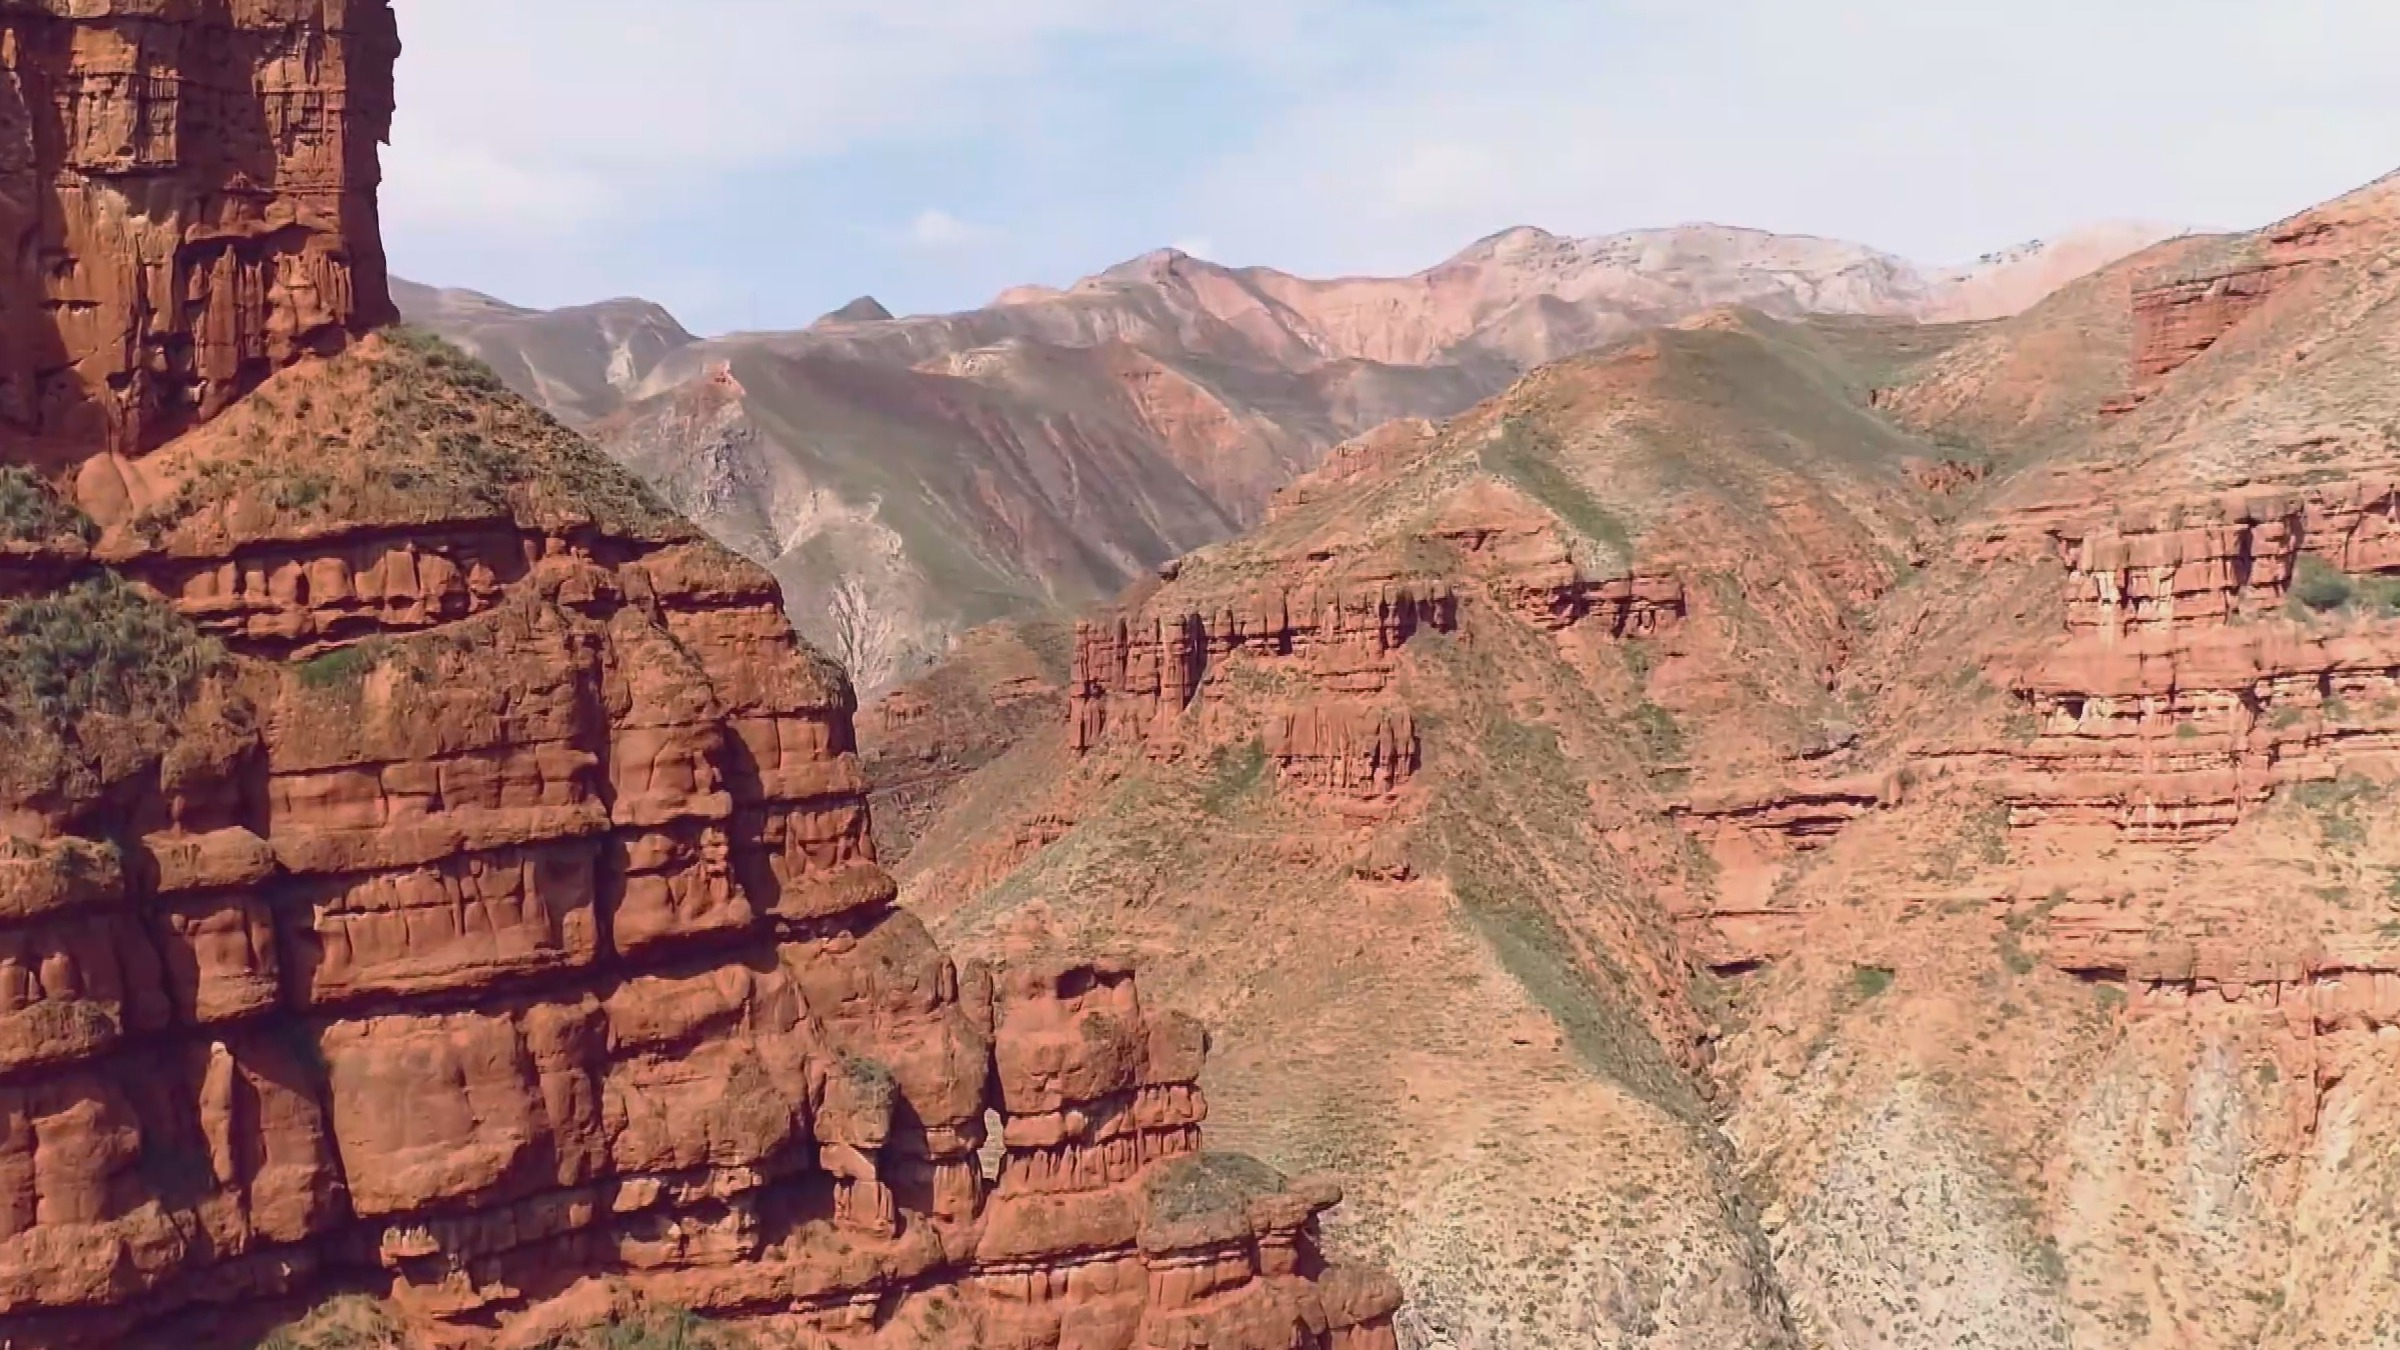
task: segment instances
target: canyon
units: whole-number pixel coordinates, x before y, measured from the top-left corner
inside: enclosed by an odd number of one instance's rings
[[[2393,1000],[2400,987],[2400,414],[2387,373],[2400,346],[2400,175],[2255,232],[2157,241],[2010,315],[1962,322],[1714,307],[1547,364],[1447,421],[1397,422],[1336,447],[1235,538],[1178,559],[1080,622],[1066,663],[1001,658],[1040,630],[1000,627],[862,719],[868,761],[943,763],[893,848],[903,894],[947,942],[972,952],[1031,920],[1083,929],[1142,955],[1147,981],[1219,1028],[1212,1129],[1277,1164],[1332,1167],[1359,1181],[1329,1234],[1400,1276],[1409,1346],[2287,1347],[2400,1345],[2393,1292]],[[983,714],[1008,671],[1050,724]]]
[[[1185,1346],[1391,1350],[1400,1291],[1388,1274],[1328,1258],[1318,1227],[1342,1186],[1204,1147],[1206,1031],[1149,999],[1122,956],[1031,926],[993,960],[952,961],[878,864],[846,675],[794,636],[774,578],[707,539],[635,477],[450,345],[391,320],[373,204],[399,42],[383,0],[249,0],[233,6],[41,2],[0,6],[0,224],[18,244],[0,288],[0,721],[12,750],[0,767],[0,1344],[9,1347],[612,1347],[663,1318],[677,1344],[894,1347]]]
[[[695,338],[657,304],[628,299],[542,312],[470,292],[398,283],[405,315],[483,358],[517,391],[584,430],[715,536],[783,579],[801,629],[837,654],[871,693],[924,670],[976,625],[999,620],[1067,620],[1177,557],[1258,524],[1272,497],[1339,444],[1393,422],[1456,415],[1538,366],[1722,304],[1788,317],[1814,313],[1976,321],[2012,315],[2077,275],[2172,234],[2168,228],[2120,222],[1995,254],[1965,267],[1931,270],[1853,243],[1702,225],[1573,240],[1526,227],[1497,234],[1414,277],[1315,280],[1160,250],[1060,288],[1016,287],[980,310],[899,318],[866,297],[801,330]]]
[[[384,0],[0,0],[0,612],[0,1350],[962,1350],[1494,1350],[1559,1345],[1838,1350],[2311,1350],[2400,1346],[2400,390],[2400,175],[2238,235],[2119,227],[1937,273],[1849,245],[1704,226],[1579,241],[1512,229],[1417,277],[1315,281],[1164,253],[957,315],[901,318],[863,297],[804,331],[702,339],[640,300],[545,312],[388,279],[376,203],[401,35]]]

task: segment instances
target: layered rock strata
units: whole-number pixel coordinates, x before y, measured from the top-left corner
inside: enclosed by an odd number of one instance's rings
[[[316,529],[268,509],[285,477],[268,472],[154,541],[116,520],[99,550],[128,575],[255,579],[260,604],[229,620],[220,587],[185,585],[171,598],[228,645],[175,737],[81,789],[63,779],[13,793],[0,818],[0,1339],[28,1347],[140,1344],[170,1318],[183,1336],[238,1335],[246,1310],[362,1282],[456,1339],[510,1323],[593,1276],[615,1276],[652,1300],[862,1344],[950,1307],[955,1345],[1095,1344],[1387,1345],[1395,1289],[1371,1275],[1321,1275],[1309,1224],[1335,1193],[1311,1182],[1199,1237],[1155,1234],[1143,1187],[1199,1149],[1201,1033],[1185,1020],[1145,1012],[1128,969],[1091,962],[958,970],[894,899],[871,842],[844,681],[792,639],[772,581],[672,522],[519,502],[475,531],[397,511]],[[144,477],[203,476],[197,435],[157,456]],[[377,341],[336,369],[406,358]],[[1003,1162],[991,1176],[977,1156],[996,1120]],[[255,396],[272,401],[318,371],[300,370]]]
[[[1336,1189],[1201,1153],[1200,1028],[1147,1008],[1123,964],[1033,957],[960,969],[901,908],[874,849],[846,679],[793,637],[772,578],[699,537],[629,476],[440,343],[350,333],[388,312],[373,231],[373,147],[389,109],[392,15],[385,4],[260,0],[235,6],[5,5],[1,121],[33,125],[2,167],[34,182],[37,278],[0,271],[9,332],[45,322],[72,360],[14,343],[0,554],[0,1040],[0,1344],[20,1350],[252,1344],[266,1323],[343,1289],[378,1295],[427,1343],[480,1348],[570,1325],[598,1281],[640,1300],[757,1322],[796,1345],[1390,1347],[1395,1285],[1324,1262],[1313,1229]],[[148,215],[108,206],[139,188]]]
[[[352,0],[248,0],[234,6],[21,0],[0,13],[0,269],[0,452],[46,443],[54,456],[75,458],[78,445],[139,451],[221,410],[276,369],[306,354],[322,354],[392,316],[376,219],[377,149],[389,130],[397,39],[389,6]]]
[[[2387,225],[2363,193],[2357,198],[2335,202],[2258,233],[2219,241],[2169,274],[2152,276],[2136,286],[2131,300],[2135,339],[2131,391],[2102,408],[2104,415],[2121,416],[2157,395],[2173,375],[2214,348],[2255,313],[2311,269],[2357,262],[2361,243]]]
[[[2283,785],[2331,777],[2363,756],[2389,758],[2400,745],[2400,634],[2364,590],[2400,568],[2400,491],[2381,479],[2357,479],[2323,489],[2256,493],[2128,513],[2101,530],[2053,534],[2066,574],[2066,641],[2042,653],[2011,681],[2031,720],[2000,787],[2018,824],[2109,824],[2135,837],[2188,843],[2231,828]],[[2316,593],[2295,589],[2313,567]]]
[[[2400,484],[2373,478],[2347,481],[2327,488],[2260,491],[2127,511],[2100,528],[2057,526],[2050,533],[2058,560],[2067,568],[2067,621],[2070,631],[2111,637],[2226,623],[2238,615],[2267,613],[2283,605],[2304,557],[2314,557],[2333,570],[2349,573],[2400,571]]]
[[[1457,624],[1458,596],[1447,584],[1391,580],[1346,587],[1272,589],[1206,613],[1138,611],[1111,621],[1078,624],[1069,696],[1073,743],[1078,752],[1095,748],[1114,733],[1161,745],[1174,742],[1173,723],[1225,669],[1236,653],[1299,664],[1314,687],[1330,694],[1374,697],[1390,688],[1394,653],[1420,630],[1449,631]]]
[[[1669,573],[1587,578],[1546,531],[1532,551],[1495,546],[1499,530],[1450,528],[1425,539],[1460,549],[1477,584],[1471,601],[1448,582],[1402,576],[1268,588],[1200,612],[1180,605],[1141,604],[1109,620],[1079,623],[1068,693],[1072,749],[1084,755],[1113,742],[1135,744],[1154,758],[1176,759],[1192,739],[1181,720],[1195,705],[1210,716],[1245,667],[1272,688],[1269,715],[1254,729],[1284,780],[1316,794],[1338,810],[1370,817],[1386,812],[1422,764],[1415,718],[1395,690],[1401,650],[1420,633],[1457,633],[1462,603],[1488,603],[1551,633],[1588,625],[1615,639],[1654,636],[1687,613],[1683,584]]]

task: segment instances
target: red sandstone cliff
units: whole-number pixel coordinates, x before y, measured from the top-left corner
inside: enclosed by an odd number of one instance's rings
[[[1390,1348],[1397,1287],[1381,1275],[1326,1264],[1313,1233],[1337,1188],[1201,1150],[1203,1033],[1146,1005],[1123,963],[1016,953],[997,966],[952,964],[905,909],[875,857],[844,677],[793,638],[774,582],[668,515],[648,490],[449,348],[412,335],[352,337],[388,313],[372,225],[373,147],[388,108],[393,21],[385,4],[91,5],[4,5],[6,86],[33,120],[0,205],[31,204],[40,277],[1,273],[19,438],[0,445],[0,777],[0,1344],[16,1349],[236,1344],[333,1291],[367,1290],[426,1345],[524,1345],[646,1302],[750,1321],[799,1345]],[[130,173],[160,237],[106,237]],[[107,259],[141,264],[86,292]]]
[[[392,318],[376,216],[377,148],[389,130],[396,37],[388,5],[347,0],[246,0],[234,5],[103,3],[71,5],[20,0],[0,9],[0,235],[7,261],[0,331],[0,451],[15,456],[47,443],[50,457],[77,457],[78,446],[142,450],[224,408],[282,364],[340,347],[346,332]]]

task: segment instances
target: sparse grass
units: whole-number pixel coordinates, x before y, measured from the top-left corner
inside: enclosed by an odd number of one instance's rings
[[[2380,803],[2387,794],[2386,786],[2369,779],[2347,775],[2328,782],[2303,783],[2291,789],[2290,800],[2314,820],[2325,846],[2334,852],[2353,853],[2364,847],[2369,839],[2369,823],[2361,817],[2364,809]]]
[[[676,1310],[655,1312],[642,1317],[553,1340],[544,1350],[749,1350],[754,1343],[729,1328],[706,1321],[690,1313]]]
[[[484,393],[500,393],[505,389],[502,382],[489,366],[437,334],[411,325],[402,325],[386,331],[386,336],[394,346],[421,361],[427,370],[448,377],[461,387]],[[295,410],[305,414],[307,407],[301,406]]]
[[[346,1295],[328,1301],[301,1320],[268,1333],[257,1350],[401,1350],[405,1342],[401,1328],[380,1303],[362,1295]]]
[[[96,539],[98,531],[92,521],[64,499],[28,467],[0,463],[0,542],[40,543],[69,538],[88,543]]]
[[[2025,951],[2016,932],[2004,927],[1998,938],[1998,943],[2003,964],[2012,974],[2022,977],[2032,974],[2038,965],[2034,957]]]
[[[1074,624],[1062,620],[1032,619],[1018,623],[1016,631],[1021,643],[1035,658],[1037,665],[1048,678],[1062,685],[1071,677],[1075,642]]]
[[[1239,1212],[1254,1197],[1281,1193],[1285,1188],[1284,1178],[1273,1168],[1244,1154],[1211,1152],[1179,1158],[1152,1172],[1142,1184],[1152,1217],[1165,1223],[1178,1223],[1227,1212]]]
[[[1263,785],[1267,776],[1267,756],[1262,742],[1255,737],[1236,746],[1219,748],[1210,758],[1209,776],[1199,795],[1199,807],[1211,817],[1222,818],[1232,813],[1236,806]]]
[[[437,337],[404,328],[388,330],[380,344],[355,349],[311,372],[315,385],[297,388],[271,382],[200,434],[213,440],[173,497],[135,520],[137,533],[161,541],[197,514],[244,494],[295,520],[460,520],[506,515],[587,518],[610,528],[642,535],[683,528],[652,489],[579,436],[507,391],[487,367]]]
[[[1420,875],[1446,877],[1465,923],[1489,947],[1500,966],[1558,1026],[1570,1051],[1588,1068],[1677,1116],[1697,1120],[1706,1113],[1682,1075],[1669,1063],[1638,1008],[1637,983],[1615,965],[1605,946],[1580,943],[1561,915],[1639,903],[1623,892],[1615,864],[1592,845],[1591,802],[1580,761],[1572,762],[1556,728],[1522,720],[1498,697],[1499,643],[1426,642],[1425,654],[1443,669],[1446,684],[1471,699],[1455,719],[1419,717],[1428,738],[1428,763],[1446,762],[1423,827],[1414,840]]]
[[[1553,447],[1519,417],[1503,421],[1498,438],[1484,446],[1479,459],[1486,469],[1518,487],[1583,536],[1610,549],[1620,564],[1630,564],[1634,547],[1633,533],[1626,523],[1555,462]]]

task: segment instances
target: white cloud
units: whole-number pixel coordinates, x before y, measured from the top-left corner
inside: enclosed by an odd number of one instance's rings
[[[595,175],[566,166],[511,162],[487,147],[469,144],[448,146],[408,140],[394,145],[384,153],[383,217],[387,228],[404,231],[509,232],[544,233],[562,231],[591,220],[613,200],[612,186]]]
[[[1867,0],[1191,0],[1165,6],[1086,0],[397,0],[407,44],[386,211],[398,239],[471,236],[482,258],[583,256],[572,244],[633,238],[656,205],[706,199],[734,177],[849,153],[873,169],[880,146],[964,146],[1026,108],[1144,133],[1168,116],[1170,155],[1096,165],[1083,181],[1141,185],[1139,192],[1078,187],[1047,204],[1136,252],[1150,204],[1215,258],[1316,272],[1398,271],[1424,266],[1495,229],[1522,222],[1578,234],[1701,218],[1850,237],[1940,263],[2105,216],[2245,227],[2305,205],[2400,164],[2400,89],[2387,68],[2400,43],[2400,6],[2381,0],[2020,0],[2009,5]],[[956,249],[1000,209],[965,183],[915,188],[946,203],[897,233],[850,221],[862,240]],[[958,304],[1029,276],[983,274],[1002,265],[1079,275],[1114,259],[1040,254],[1042,229],[1023,229],[958,274]],[[1144,62],[1221,91],[1226,103],[1149,97]],[[827,259],[846,294],[853,260]]]
[[[990,232],[982,226],[973,225],[941,209],[926,209],[912,221],[906,233],[907,241],[920,248],[938,250],[956,249],[972,244],[986,237]]]
[[[1722,0],[1706,5],[1531,0],[1481,8],[1452,40],[1395,47],[1359,77],[1310,91],[1251,143],[1207,167],[1189,187],[1181,211],[1242,257],[1324,270],[1403,270],[1426,265],[1491,230],[1525,222],[1576,234],[1702,219],[1851,237],[1943,262],[2099,217],[2143,216],[2211,226],[2255,226],[2400,166],[2400,87],[2388,78],[2389,53],[2400,49],[2400,6],[2381,0],[2021,0],[2008,6],[1927,4],[1920,0]]]
[[[1115,0],[682,0],[395,0],[405,45],[392,153],[396,165],[417,167],[391,185],[394,199],[436,192],[445,172],[469,172],[513,186],[576,183],[578,211],[596,191],[621,210],[655,198],[661,178],[714,174],[847,151],[899,137],[942,137],[974,130],[996,109],[1040,98],[1067,45],[1080,40],[1165,45],[1273,64],[1312,16],[1342,12],[1360,0],[1190,0],[1174,6],[1125,5]],[[447,204],[398,201],[400,219],[442,220],[452,214]],[[548,223],[493,211],[487,227],[545,229]]]

